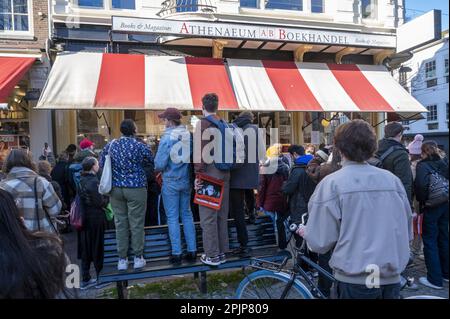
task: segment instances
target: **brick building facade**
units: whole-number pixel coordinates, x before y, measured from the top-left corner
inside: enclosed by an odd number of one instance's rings
[[[44,143],[48,142],[52,147],[52,126],[51,115],[49,111],[40,112],[33,110],[46,81],[50,67],[50,63],[46,49],[49,36],[49,0],[1,0],[0,11],[0,58],[6,63],[7,59],[18,59],[31,58],[35,60],[32,66],[16,84],[5,101],[0,101],[0,142],[7,145],[0,156],[0,163],[6,153],[7,148],[16,147],[25,147],[31,149],[35,159],[39,158]]]

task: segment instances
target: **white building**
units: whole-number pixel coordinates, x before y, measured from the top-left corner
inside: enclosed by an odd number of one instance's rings
[[[449,42],[448,31],[444,32],[441,40],[432,43],[419,48],[413,51],[414,57],[405,63],[396,73],[400,82],[418,101],[428,109],[429,113],[423,113],[424,119],[416,121],[405,121],[407,129],[407,138],[413,138],[415,134],[420,134],[424,135],[425,139],[433,139],[443,148],[448,152],[449,122]]]

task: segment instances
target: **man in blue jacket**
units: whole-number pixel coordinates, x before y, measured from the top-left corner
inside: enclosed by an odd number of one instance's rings
[[[184,257],[189,261],[194,261],[196,258],[196,237],[193,217],[190,206],[191,192],[191,174],[190,169],[191,141],[191,137],[189,132],[184,125],[181,125],[181,114],[176,108],[169,108],[158,116],[163,119],[166,128],[164,133],[161,138],[155,160],[155,171],[162,171],[162,196],[169,229],[169,234],[172,247],[172,254],[170,261],[174,264],[181,264],[182,260],[182,251],[179,222],[180,218],[183,224],[183,229],[187,245],[187,253]]]

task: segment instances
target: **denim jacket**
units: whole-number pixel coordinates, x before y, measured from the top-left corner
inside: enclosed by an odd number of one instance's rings
[[[190,181],[190,158],[192,151],[192,139],[189,131],[182,125],[175,127],[167,128],[161,138],[156,156],[155,157],[155,170],[162,172],[163,182],[174,182],[178,183],[185,182],[187,186]]]

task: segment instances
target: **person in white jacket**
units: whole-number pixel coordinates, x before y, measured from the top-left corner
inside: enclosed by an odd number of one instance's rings
[[[299,228],[298,234],[305,238],[310,250],[321,254],[333,250],[330,265],[337,280],[337,296],[341,299],[395,299],[400,297],[400,275],[407,265],[410,254],[409,242],[412,238],[412,211],[405,190],[399,178],[388,171],[369,165],[366,161],[375,153],[377,146],[376,137],[372,127],[364,120],[355,120],[342,125],[336,130],[334,143],[342,157],[342,169],[324,178],[318,185],[309,202],[307,226]]]

